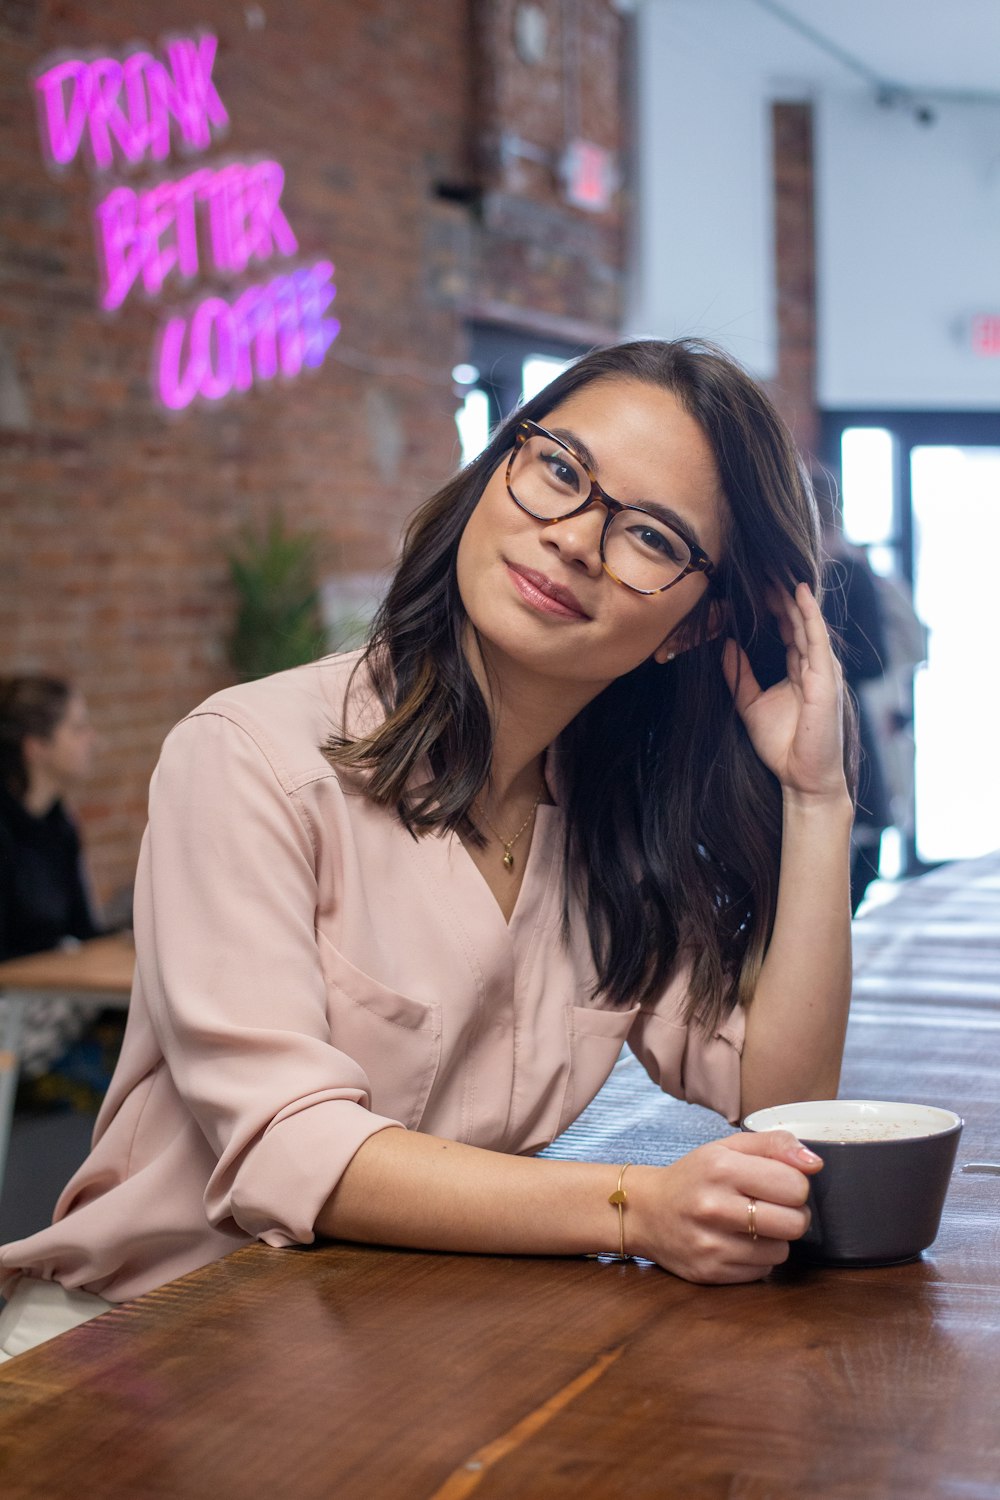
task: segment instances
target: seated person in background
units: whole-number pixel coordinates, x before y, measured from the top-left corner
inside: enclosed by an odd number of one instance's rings
[[[886,653],[884,674],[863,684],[859,695],[874,726],[879,746],[892,822],[904,837],[912,839],[915,830],[914,787],[915,742],[914,737],[914,680],[919,667],[927,661],[929,632],[914,610],[911,594],[905,582],[900,578],[875,575]]]
[[[851,911],[856,913],[872,880],[878,879],[881,839],[892,818],[878,734],[866,700],[865,687],[883,678],[887,656],[879,592],[875,576],[862,549],[850,545],[844,536],[841,505],[834,479],[826,470],[814,470],[811,477],[822,528],[822,544],[825,555],[823,574],[823,613],[837,640],[844,678],[853,696],[857,712],[860,749],[855,819],[851,842]]]
[[[61,801],[84,781],[90,769],[95,737],[83,696],[64,681],[52,677],[23,675],[0,679],[0,962],[55,947],[67,940],[86,940],[101,932],[94,917],[83,874],[79,833]],[[37,1078],[79,1036],[92,1009],[66,999],[56,998],[36,1001],[26,1019],[21,1068],[27,1078]]]

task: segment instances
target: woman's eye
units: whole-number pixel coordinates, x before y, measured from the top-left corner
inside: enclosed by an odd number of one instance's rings
[[[564,455],[558,452],[542,454],[542,461],[550,477],[563,487],[577,491],[579,490],[579,476],[575,467]]]
[[[678,539],[652,525],[637,524],[630,527],[630,532],[637,544],[651,551],[657,552],[675,562],[680,562],[685,554],[686,550]]]

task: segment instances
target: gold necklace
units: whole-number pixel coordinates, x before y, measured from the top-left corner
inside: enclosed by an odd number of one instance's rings
[[[544,787],[539,792],[526,818],[518,830],[511,838],[507,839],[498,831],[483,811],[482,814],[483,820],[491,831],[503,846],[504,852],[502,861],[505,868],[509,871],[514,871],[514,858],[512,851],[514,845],[528,826],[535,814],[544,792]]]

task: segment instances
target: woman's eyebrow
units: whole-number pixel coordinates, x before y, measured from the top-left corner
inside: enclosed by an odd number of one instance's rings
[[[554,436],[568,445],[596,475],[599,471],[599,467],[596,459],[592,452],[580,436],[571,429],[553,427],[547,430]]]
[[[698,531],[688,519],[682,516],[671,507],[657,501],[640,500],[627,503],[643,510],[677,531],[687,540],[704,550]],[[552,427],[549,431],[556,437],[567,444],[583,461],[596,476],[599,472],[599,467],[593,453],[579,435],[569,429]]]

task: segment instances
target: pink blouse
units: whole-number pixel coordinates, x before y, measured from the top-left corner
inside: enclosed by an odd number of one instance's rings
[[[656,1004],[618,1010],[591,998],[594,972],[583,914],[573,911],[570,943],[562,939],[561,815],[557,806],[540,805],[519,897],[509,924],[457,836],[414,837],[325,759],[318,747],[345,721],[345,693],[356,655],[333,658],[217,694],[180,723],[167,738],[153,782],[135,890],[136,977],[121,1058],[96,1124],[92,1153],[65,1188],[49,1228],[0,1250],[0,1270],[54,1279],[116,1301],[128,1299],[258,1239],[276,1247],[312,1242],[317,1215],[358,1147],[375,1131],[400,1126],[510,1153],[535,1153],[566,1128],[596,1095],[626,1040],[663,1089],[737,1120],[743,1020],[740,1010],[712,1037],[684,1024],[685,976],[680,973]],[[370,690],[354,686],[346,712],[352,731],[371,718]]]

